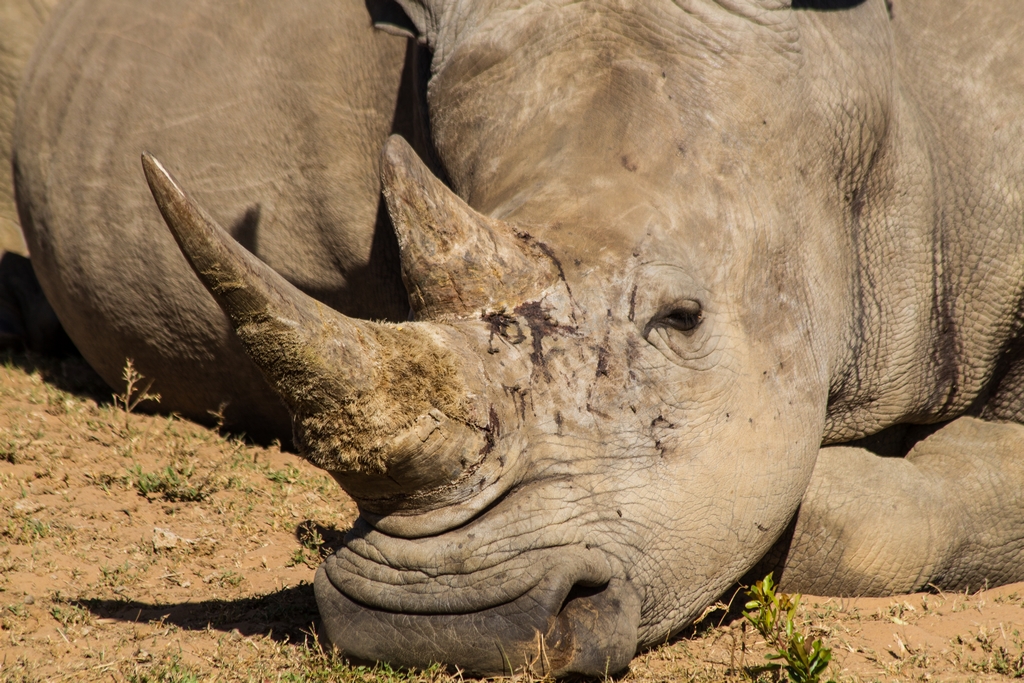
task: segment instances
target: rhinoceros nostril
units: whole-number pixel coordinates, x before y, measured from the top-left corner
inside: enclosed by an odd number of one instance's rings
[[[592,598],[608,588],[608,581],[598,585],[589,584],[582,582],[578,582],[573,585],[563,601],[558,611],[559,614],[563,613],[573,601]]]

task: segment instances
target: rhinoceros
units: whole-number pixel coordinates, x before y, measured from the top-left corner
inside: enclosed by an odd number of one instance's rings
[[[347,656],[418,666],[440,661],[482,675],[526,667],[556,675],[619,672],[640,649],[679,631],[746,573],[774,570],[788,589],[851,596],[1024,580],[1024,346],[1021,339],[1024,284],[1024,33],[1016,3],[1005,0],[972,9],[913,0],[487,0],[404,0],[378,23],[411,39],[372,32],[366,8],[354,1],[236,7],[195,1],[179,7],[80,0],[64,4],[35,57],[20,101],[14,160],[21,214],[39,279],[73,339],[108,378],[126,354],[146,359],[159,389],[200,410],[229,395],[241,414],[270,422],[287,411],[300,453],[330,473],[358,504],[360,515],[341,548],[318,568],[314,584],[326,638]],[[146,203],[137,154],[156,204]],[[157,228],[157,206],[175,240]]]

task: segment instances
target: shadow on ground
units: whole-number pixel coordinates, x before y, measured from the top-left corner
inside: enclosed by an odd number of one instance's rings
[[[68,604],[86,609],[98,618],[144,623],[155,621],[171,624],[185,630],[197,631],[210,629],[227,632],[238,630],[243,636],[264,635],[278,642],[302,642],[314,632],[318,615],[313,585],[309,583],[302,583],[297,586],[283,589],[266,595],[230,600],[215,599],[203,601],[161,605],[126,599],[87,599],[67,600]]]
[[[325,559],[339,550],[344,546],[344,540],[347,534],[351,531],[351,527],[341,530],[331,527],[322,525],[313,520],[307,519],[297,525],[295,532],[295,538],[306,547],[317,550],[321,558]]]
[[[41,355],[33,352],[8,351],[0,353],[0,362],[9,367],[15,367],[29,374],[38,373],[44,382],[60,390],[82,398],[89,398],[101,404],[111,403],[112,391],[100,377],[80,355],[70,355],[61,358]]]

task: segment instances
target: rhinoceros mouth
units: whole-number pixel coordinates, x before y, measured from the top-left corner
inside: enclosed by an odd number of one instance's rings
[[[393,559],[390,563],[380,557],[369,558],[345,547],[323,563],[324,570],[332,585],[350,600],[369,609],[400,614],[432,615],[473,613],[512,603],[546,583],[570,581],[569,585],[590,588],[606,585],[613,576],[608,563],[597,551],[575,546],[564,546],[525,551],[497,561],[469,558],[447,567],[439,552],[436,564],[405,568]],[[542,589],[546,595],[553,588]]]
[[[433,537],[406,538],[388,535],[365,520],[358,520],[344,547],[321,564],[314,583],[326,638],[345,655],[360,660],[385,660],[403,666],[424,667],[440,661],[478,675],[510,674],[523,669],[552,676],[572,672],[593,675],[612,673],[627,665],[636,650],[640,610],[638,593],[606,550],[579,541],[583,520],[570,504],[542,514],[525,514],[542,508],[541,500],[567,500],[558,482],[516,489],[470,522]]]
[[[452,607],[465,608],[472,604],[453,597],[436,601],[437,611],[420,613],[388,608],[402,605],[378,592],[373,603],[364,603],[348,593],[351,588],[334,555],[319,568],[314,583],[325,639],[345,656],[362,661],[388,661],[400,666],[423,667],[440,662],[474,675],[504,675],[526,670],[545,675],[576,673],[587,675],[606,675],[623,669],[635,653],[641,601],[631,583],[614,576],[598,584],[601,574],[583,575],[587,564],[560,564],[539,575],[539,579],[520,596],[478,609],[453,612]],[[485,582],[492,592],[501,582],[495,575]]]

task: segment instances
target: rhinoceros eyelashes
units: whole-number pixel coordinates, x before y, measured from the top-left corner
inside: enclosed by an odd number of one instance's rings
[[[651,325],[659,325],[684,332],[694,331],[703,321],[703,309],[699,302],[690,300],[677,304],[655,318]]]

